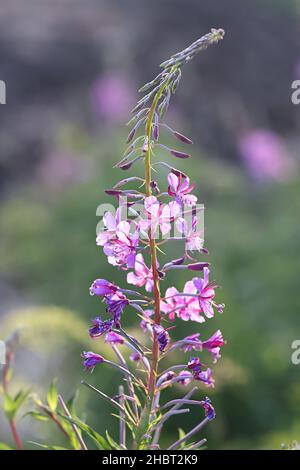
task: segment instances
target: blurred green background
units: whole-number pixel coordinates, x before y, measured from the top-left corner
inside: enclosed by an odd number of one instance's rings
[[[45,1],[42,6],[31,0],[22,7],[16,0],[8,1],[1,7],[0,20],[1,79],[7,83],[7,105],[1,106],[0,205],[0,340],[17,328],[21,329],[21,345],[16,356],[14,387],[27,386],[43,395],[54,377],[58,377],[58,387],[68,399],[76,388],[81,388],[79,408],[86,410],[88,422],[101,431],[106,428],[113,432],[118,426],[110,417],[108,407],[80,387],[80,380],[88,375],[82,370],[80,352],[89,347],[103,352],[103,341],[90,343],[87,333],[90,320],[102,312],[102,305],[88,295],[88,286],[98,276],[122,284],[124,275],[107,264],[102,251],[95,246],[96,209],[99,204],[112,202],[102,191],[124,176],[112,168],[122,154],[126,137],[125,120],[137,97],[135,89],[156,74],[159,63],[213,27],[226,29],[225,41],[205,52],[183,71],[183,79],[166,121],[193,138],[195,143],[192,161],[174,162],[197,181],[197,196],[205,205],[205,237],[214,278],[222,286],[217,298],[226,304],[225,312],[202,325],[180,322],[180,337],[199,330],[205,338],[220,327],[227,342],[222,359],[216,367],[216,389],[210,392],[218,417],[205,431],[211,449],[280,449],[280,445],[300,438],[300,368],[291,362],[291,342],[300,338],[299,299],[300,257],[299,218],[300,202],[299,147],[300,107],[291,103],[291,82],[300,78],[299,30],[300,2],[289,0],[222,0],[168,0],[136,1],[102,0]],[[26,418],[21,419],[20,428],[23,440],[61,442],[55,430]],[[116,374],[100,367],[89,379],[108,393],[116,393]],[[189,428],[200,419],[195,412],[172,422],[167,428],[166,443],[176,436],[175,427]],[[175,283],[181,289],[187,277],[177,273],[165,279],[163,289]],[[0,417],[0,441],[10,441],[7,423]],[[137,318],[129,311],[124,316],[125,325],[133,330],[137,324]],[[183,390],[177,386],[168,394],[175,397]],[[142,166],[135,166],[130,175],[142,170]],[[158,178],[162,187],[165,175],[159,173]]]

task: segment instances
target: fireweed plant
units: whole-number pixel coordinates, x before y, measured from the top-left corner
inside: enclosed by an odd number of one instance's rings
[[[197,436],[207,423],[215,418],[215,410],[209,398],[192,399],[198,386],[192,388],[182,397],[163,402],[163,391],[174,385],[202,384],[208,388],[215,387],[211,368],[202,361],[201,353],[206,350],[210,353],[212,364],[218,361],[224,341],[220,329],[207,339],[202,339],[198,331],[185,338],[171,341],[176,321],[190,321],[199,324],[213,317],[216,311],[222,313],[224,305],[215,301],[216,283],[209,280],[209,263],[198,260],[199,256],[208,253],[203,244],[203,228],[200,224],[203,208],[192,193],[195,186],[184,172],[162,161],[157,161],[156,150],[160,148],[179,160],[191,157],[188,153],[163,145],[159,135],[166,131],[183,144],[192,145],[191,139],[169,127],[162,119],[168,108],[171,96],[176,90],[181,78],[181,68],[199,52],[223,39],[224,30],[213,30],[161,64],[162,72],[139,90],[144,95],[133,110],[133,116],[128,123],[131,127],[127,140],[127,146],[121,161],[115,166],[124,171],[131,169],[138,160],[144,162],[144,175],[122,179],[111,189],[106,190],[107,194],[116,198],[118,207],[115,212],[104,212],[102,229],[97,235],[96,244],[102,248],[110,264],[127,273],[127,287],[123,288],[106,279],[95,279],[90,288],[90,294],[105,302],[107,315],[94,318],[88,334],[97,341],[104,339],[117,359],[114,363],[96,352],[86,351],[82,353],[84,367],[89,371],[108,366],[115,368],[124,377],[115,397],[110,397],[94,386],[83,380],[84,385],[96,393],[113,407],[120,422],[118,443],[107,433],[105,438],[78,417],[74,406],[76,395],[67,402],[57,393],[54,381],[50,386],[45,403],[35,394],[30,394],[36,408],[26,414],[37,420],[52,422],[74,450],[89,450],[85,438],[100,450],[159,449],[165,423],[176,415],[188,413],[193,406],[204,414],[202,421],[185,434],[181,429],[178,440],[170,444],[168,449],[201,449],[207,440]],[[6,362],[0,374],[0,393],[4,398],[4,410],[17,449],[23,449],[23,443],[18,432],[16,415],[30,393],[21,391],[14,396],[10,392],[11,369],[16,343],[14,335],[6,344]],[[170,270],[185,270],[199,275],[187,281],[182,290],[172,286],[162,293],[161,284]],[[141,331],[137,338],[123,329],[123,312],[130,309],[137,314]],[[164,244],[179,241],[183,247],[181,257],[165,262]],[[166,172],[166,188],[162,193],[152,175],[159,167]],[[176,351],[181,351],[183,357],[180,364],[163,367]],[[43,448],[60,451],[66,448],[33,442]],[[0,449],[11,449],[8,445],[0,443]],[[136,185],[138,189],[127,189],[129,185]]]
[[[171,337],[175,319],[200,323],[214,316],[215,311],[222,313],[224,305],[215,302],[215,282],[209,280],[209,263],[200,261],[193,257],[195,253],[204,254],[208,252],[203,246],[203,234],[199,227],[199,213],[204,207],[197,205],[197,197],[191,194],[195,186],[184,172],[156,159],[156,149],[161,148],[177,159],[186,159],[191,156],[183,151],[168,147],[160,142],[160,134],[165,130],[183,144],[192,145],[191,139],[169,127],[162,120],[168,108],[171,96],[176,90],[181,78],[181,68],[199,52],[222,39],[224,35],[223,29],[213,30],[161,64],[162,71],[153,80],[142,87],[139,91],[144,94],[132,111],[133,115],[128,124],[131,128],[127,140],[127,147],[121,161],[115,166],[124,171],[132,168],[137,161],[142,160],[144,164],[144,177],[132,176],[121,180],[111,189],[106,190],[107,194],[117,198],[118,207],[115,213],[105,212],[103,219],[104,228],[97,236],[96,244],[102,247],[109,263],[127,273],[127,283],[138,288],[144,287],[146,293],[118,286],[108,280],[96,279],[90,287],[90,294],[104,300],[109,318],[99,316],[93,320],[89,333],[92,338],[104,337],[104,341],[111,347],[116,357],[116,362],[111,362],[95,352],[87,351],[82,354],[85,368],[91,371],[96,367],[112,366],[119,370],[124,377],[126,388],[120,386],[118,396],[111,398],[84,381],[85,385],[99,394],[119,411],[120,437],[117,448],[158,449],[164,425],[173,416],[189,412],[190,405],[203,408],[204,419],[195,427],[170,445],[169,449],[183,448],[198,449],[205,443],[205,438],[198,442],[188,443],[207,423],[215,418],[215,411],[208,396],[200,400],[190,399],[198,387],[192,389],[182,397],[162,404],[162,392],[176,383],[186,386],[192,382],[204,384],[207,388],[214,387],[212,371],[195,352],[210,351],[213,364],[219,359],[224,340],[220,331],[216,331],[209,339],[201,340],[199,331],[174,343]],[[182,291],[172,286],[162,295],[161,282],[172,269],[202,272],[199,276],[187,281]],[[130,308],[136,311],[141,320],[140,325],[146,336],[143,343],[126,332],[122,326],[123,311]],[[184,240],[183,254],[178,258],[162,264],[159,255],[164,244],[180,238]],[[181,362],[164,370],[163,359],[177,349],[190,355]],[[161,192],[152,174],[158,166],[166,170],[166,191]],[[127,362],[120,349],[126,347],[132,352]],[[138,184],[138,189],[125,189],[131,183]],[[127,428],[131,434],[130,440],[126,435]],[[149,256],[149,265],[145,260],[144,255]]]

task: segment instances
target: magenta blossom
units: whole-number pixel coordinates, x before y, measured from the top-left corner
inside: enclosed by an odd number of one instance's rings
[[[120,335],[115,332],[112,331],[108,333],[105,338],[105,342],[112,344],[123,344],[124,342],[124,338]]]
[[[141,287],[145,285],[145,289],[147,292],[151,292],[153,288],[153,278],[152,269],[147,267],[144,261],[142,254],[138,254],[136,257],[134,269],[136,271],[133,273],[127,273],[127,282],[136,286],[137,287]]]
[[[208,350],[211,354],[213,359],[213,361],[215,364],[220,357],[220,347],[224,345],[225,343],[222,334],[220,330],[217,330],[209,339],[201,343],[203,348]]]
[[[133,268],[135,264],[136,250],[139,240],[139,235],[137,231],[132,234],[130,231],[130,224],[124,222],[118,225],[118,229],[116,232],[115,237],[109,239],[103,246],[103,250],[107,258],[109,263],[115,266],[126,268]]]
[[[190,185],[190,181],[188,177],[183,177],[181,174],[178,176],[173,173],[169,173],[168,177],[167,177],[169,185],[168,190],[168,195],[175,197],[176,203],[191,206],[195,205],[197,201],[197,197],[189,194],[195,187],[195,184]]]
[[[126,231],[130,230],[129,222],[125,221],[121,222],[121,208],[119,207],[116,211],[115,215],[108,211],[104,215],[102,220],[105,228],[105,230],[100,232],[97,236],[96,241],[97,246],[103,246],[110,240],[116,237],[116,234],[118,230],[122,231]]]
[[[216,304],[213,300],[215,296],[215,288],[218,287],[215,283],[209,281],[209,268],[205,267],[203,270],[204,274],[204,278],[194,278],[193,281],[195,287],[197,291],[199,303],[201,310],[207,318],[212,318],[214,315],[214,311],[213,307],[216,307],[219,313],[223,313],[224,304]]]
[[[181,211],[180,205],[175,201],[173,201],[165,205],[159,202],[155,196],[150,196],[145,198],[144,205],[147,217],[147,219],[142,219],[139,223],[140,230],[147,231],[151,228],[151,236],[154,237],[157,235],[158,227],[161,231],[162,235],[168,234],[171,230],[171,223],[177,218]]]
[[[204,242],[203,237],[203,230],[197,230],[198,220],[196,216],[192,217],[192,222],[190,225],[184,218],[180,217],[176,220],[176,227],[179,233],[183,235],[186,241],[185,247],[186,251],[202,251]]]
[[[177,315],[180,318],[185,321],[194,321],[199,323],[203,323],[206,319],[201,315],[202,311],[197,296],[197,290],[192,280],[185,283],[183,293],[179,293],[175,287],[168,288],[165,294],[165,298],[161,302],[161,308],[162,312],[168,314],[170,319],[174,320]]]
[[[102,296],[113,294],[118,290],[118,287],[112,283],[104,279],[96,279],[92,284],[90,288],[90,293],[91,295]]]
[[[84,359],[84,360],[83,364],[86,369],[91,369],[91,370],[98,364],[104,362],[104,358],[98,354],[91,352],[85,352],[85,350],[82,354],[82,356]]]

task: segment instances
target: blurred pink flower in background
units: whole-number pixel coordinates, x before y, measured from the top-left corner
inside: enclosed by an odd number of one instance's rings
[[[64,151],[58,151],[56,152],[51,152],[44,157],[37,169],[37,178],[42,184],[51,189],[56,190],[71,184],[78,183],[88,180],[92,173],[92,167],[91,163],[87,157],[70,152]]]
[[[95,112],[98,117],[105,119],[110,122],[119,123],[126,119],[135,100],[135,94],[132,86],[128,79],[124,77],[120,77],[119,75],[110,74],[101,76],[94,82],[91,92],[92,105]]]
[[[291,177],[296,165],[295,162],[288,153],[280,136],[271,130],[257,129],[248,132],[241,137],[238,143],[241,156],[250,172],[255,179],[263,181],[269,180],[272,181],[283,181],[288,179]]]

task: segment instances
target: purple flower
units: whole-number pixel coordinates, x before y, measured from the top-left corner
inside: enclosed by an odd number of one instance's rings
[[[124,342],[124,338],[120,335],[112,331],[108,333],[105,338],[105,342],[112,344],[123,344]]]
[[[145,310],[144,311],[144,318],[141,320],[140,325],[141,329],[146,332],[147,330],[147,325],[150,325],[150,317],[153,316],[153,310],[147,309]]]
[[[212,372],[210,368],[205,369],[207,370],[202,370],[203,366],[203,365],[198,357],[195,357],[191,358],[188,364],[188,369],[192,370],[194,380],[200,381],[204,383],[209,387],[214,387],[214,380],[212,377]]]
[[[193,377],[194,375],[194,379],[202,382],[208,387],[214,387],[214,380],[212,377],[212,372],[210,368],[205,369],[207,370],[201,371],[200,370],[194,371]]]
[[[118,290],[118,287],[110,282],[104,279],[96,279],[92,284],[90,288],[90,293],[91,295],[104,296],[108,295],[113,294]]]
[[[141,354],[137,353],[138,352],[133,352],[129,357],[130,360],[134,362],[138,362],[140,361],[142,357]]]
[[[225,343],[222,334],[220,330],[217,330],[209,339],[203,342],[202,343],[202,347],[206,349],[211,353],[213,360],[214,364],[221,357],[220,354],[220,347],[224,345]]]
[[[144,261],[143,255],[139,253],[136,257],[134,269],[136,271],[133,273],[128,273],[127,278],[127,282],[136,286],[137,287],[141,287],[145,285],[145,289],[147,292],[151,292],[153,288],[153,276],[152,269],[147,267]]]
[[[192,357],[188,363],[188,369],[190,369],[194,371],[201,371],[202,366],[202,362],[201,364],[199,357]]]
[[[85,352],[85,350],[82,354],[82,356],[84,359],[83,364],[86,369],[92,369],[98,364],[104,362],[104,358],[98,354],[91,352]]]
[[[183,345],[180,349],[186,352],[194,350],[197,351],[202,351],[202,343],[199,339],[200,333],[195,333],[195,334],[188,336],[183,339],[183,342],[187,342],[188,343],[184,344]]]
[[[211,400],[207,397],[202,401],[200,403],[203,408],[204,408],[206,417],[210,420],[212,420],[215,418],[216,414],[214,408],[211,403]]]
[[[125,306],[129,304],[129,302],[125,295],[119,292],[116,292],[115,294],[105,297],[105,301],[107,305],[107,312],[111,314],[113,317],[114,325],[116,328],[120,328],[120,321],[121,313],[122,313]]]
[[[160,325],[154,324],[153,327],[153,331],[156,336],[157,336],[157,340],[159,344],[159,348],[160,352],[163,352],[167,346],[170,340],[170,337],[167,331]]]
[[[181,175],[178,176],[171,172],[167,177],[169,185],[168,190],[168,195],[175,197],[176,201],[180,204],[185,204],[183,205],[191,206],[195,205],[197,201],[197,197],[189,194],[195,187],[195,184],[190,185],[190,181],[188,177],[184,177]]]
[[[107,332],[111,331],[111,330],[113,326],[113,320],[108,320],[102,321],[101,317],[97,317],[92,321],[92,325],[89,329],[89,334],[91,338],[99,337],[100,336]]]
[[[183,385],[188,385],[193,379],[193,374],[191,372],[187,371],[181,371],[178,375],[178,379],[180,376],[180,380],[179,378],[178,383],[179,383]]]

